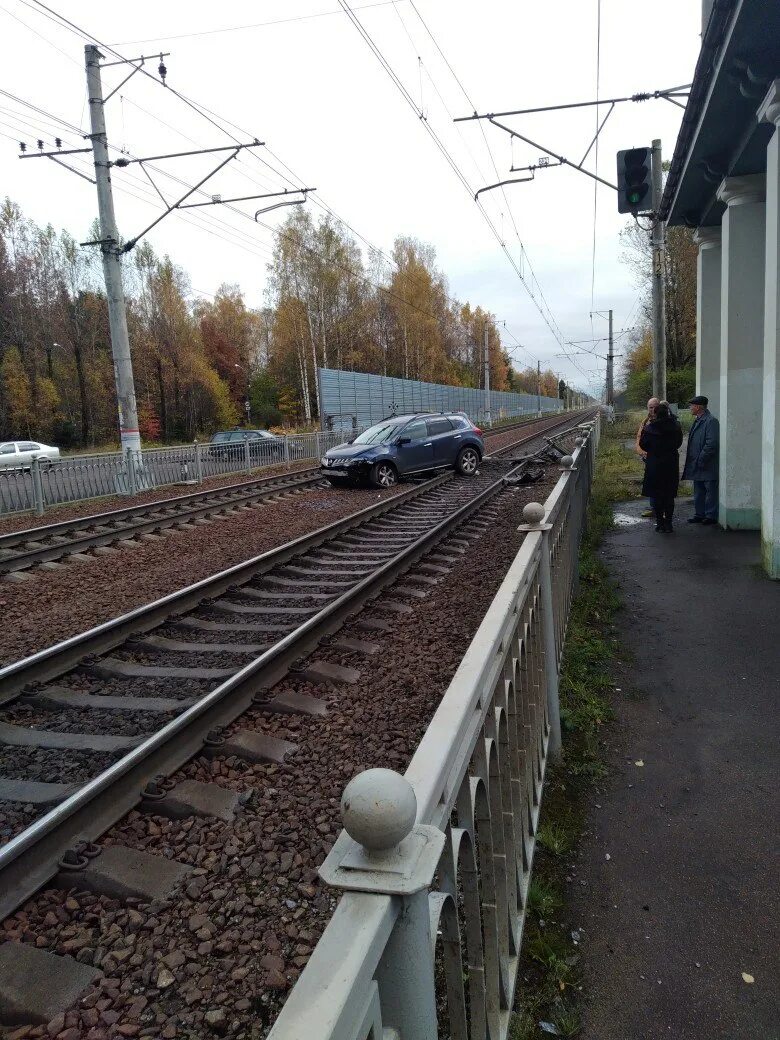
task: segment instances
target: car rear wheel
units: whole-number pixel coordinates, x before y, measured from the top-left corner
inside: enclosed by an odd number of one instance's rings
[[[398,475],[396,470],[392,463],[382,461],[374,464],[371,473],[371,482],[375,487],[386,488],[394,486],[398,481]]]
[[[479,452],[475,448],[469,447],[465,447],[458,454],[455,465],[456,471],[463,475],[470,476],[475,474],[479,466],[480,460]]]

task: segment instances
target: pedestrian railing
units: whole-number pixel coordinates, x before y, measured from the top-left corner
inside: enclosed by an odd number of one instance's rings
[[[87,499],[117,495],[132,495],[166,485],[201,482],[205,479],[298,461],[316,461],[327,449],[343,442],[348,434],[343,430],[330,430],[303,434],[293,434],[271,438],[218,443],[197,443],[167,448],[63,457],[53,462],[43,459],[34,461],[30,469],[0,470],[0,514],[33,510],[41,516],[49,506]],[[362,427],[349,431],[350,437],[361,433]]]
[[[270,1033],[269,1040],[429,1040],[433,1038],[505,1040],[514,1003],[523,930],[546,767],[560,751],[558,673],[571,600],[576,587],[577,559],[600,431],[596,420],[583,425],[574,458],[563,459],[561,476],[544,506],[528,505],[523,512],[524,541],[403,776],[388,770],[369,769],[352,780],[342,798],[344,829],[319,871],[324,881],[343,893],[330,921]]]
[[[0,470],[0,514],[33,510],[40,515],[51,505],[120,494],[131,496],[146,490],[173,484],[201,482],[205,479],[298,461],[317,460],[329,448],[345,441],[344,431],[323,431],[313,433],[222,443],[196,443],[168,448],[63,457],[56,461],[34,460],[29,469]]]

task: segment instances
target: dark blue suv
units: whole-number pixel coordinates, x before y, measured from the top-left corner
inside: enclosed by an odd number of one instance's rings
[[[377,487],[391,487],[403,476],[437,469],[452,468],[464,475],[474,475],[484,454],[484,444],[480,430],[462,413],[418,413],[390,418],[369,428],[349,442],[329,449],[321,461],[321,471],[332,485],[355,485],[367,482]]]

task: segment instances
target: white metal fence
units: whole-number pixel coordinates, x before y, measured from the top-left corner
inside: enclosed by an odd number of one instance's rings
[[[208,478],[291,462],[319,459],[323,452],[344,440],[344,431],[324,431],[237,442],[194,444],[169,448],[149,449],[137,452],[68,456],[50,464],[47,460],[35,461],[29,469],[0,470],[0,514],[32,510],[41,515],[47,506],[117,494],[129,495],[165,485],[189,482],[199,483]]]
[[[564,471],[543,508],[524,510],[526,537],[403,777],[388,770],[367,770],[349,784],[341,804],[346,827],[319,871],[326,882],[344,891],[331,920],[269,1035],[269,1040],[433,1040],[505,1040],[514,1001],[523,928],[546,766],[560,749],[558,671],[577,572],[577,555],[584,523],[599,434],[597,419],[583,427],[572,470]]]

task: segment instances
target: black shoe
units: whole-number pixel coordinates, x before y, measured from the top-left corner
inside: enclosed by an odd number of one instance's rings
[[[691,524],[702,523],[711,522],[704,519],[706,518],[695,515],[687,519],[687,523]]]
[[[664,528],[664,533],[674,533],[673,525],[671,521],[667,521]]]
[[[718,522],[714,519],[710,518],[703,518],[700,522],[704,525],[714,525]]]
[[[657,523],[655,527],[655,531],[658,532],[663,533],[664,529],[663,524],[659,522],[660,523]]]

